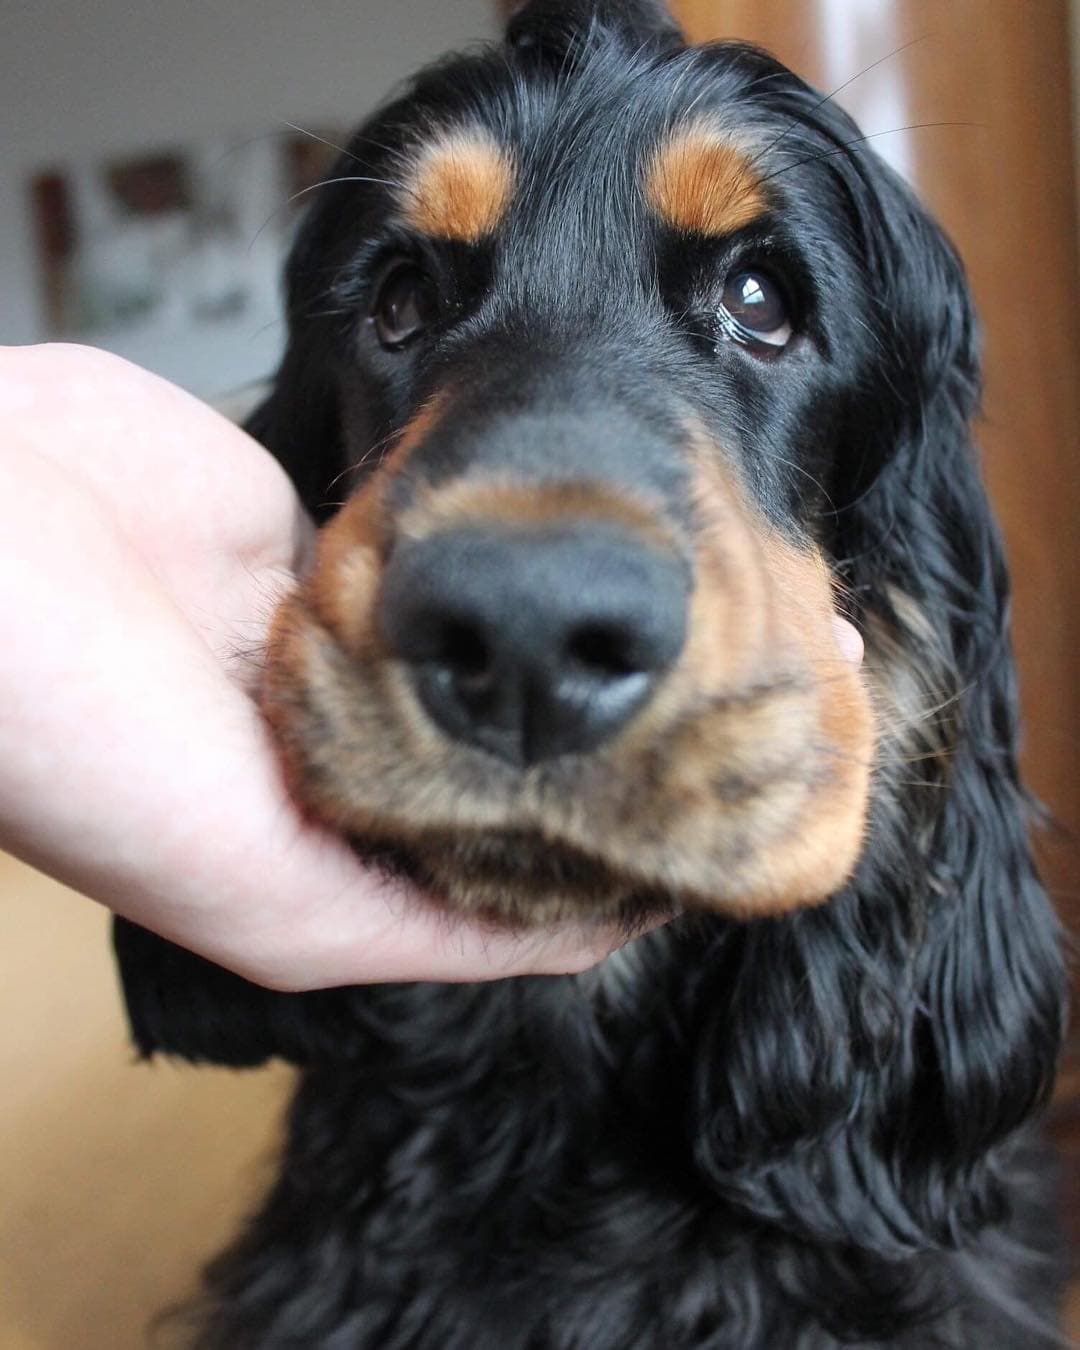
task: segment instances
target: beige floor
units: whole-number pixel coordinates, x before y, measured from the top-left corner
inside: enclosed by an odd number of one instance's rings
[[[221,1243],[258,1191],[272,1152],[290,1076],[281,1068],[245,1074],[134,1064],[128,1047],[108,947],[105,912],[0,855],[0,1205],[0,1350],[134,1350],[147,1344],[147,1327],[154,1315],[190,1290],[200,1263]]]

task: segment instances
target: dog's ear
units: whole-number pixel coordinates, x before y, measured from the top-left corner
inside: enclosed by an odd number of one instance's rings
[[[116,918],[113,927],[113,939],[132,1037],[141,1056],[148,1058],[158,1054],[238,1068],[255,1067],[275,1057],[301,1065],[342,1060],[362,1050],[357,1011],[361,990],[340,989],[302,993],[282,993],[261,988],[126,920]]]
[[[331,486],[345,459],[336,391],[331,380],[332,363],[315,342],[291,339],[268,395],[245,421],[244,428],[279,460],[292,481],[307,511],[321,524],[332,510],[329,500]]]
[[[878,694],[881,742],[865,856],[851,885],[824,907],[724,934],[686,1008],[695,1064],[690,1136],[702,1176],[725,1198],[761,1223],[800,1237],[830,1266],[817,1272],[817,1310],[839,1334],[869,1336],[887,1283],[919,1298],[915,1253],[957,1247],[1006,1211],[999,1161],[1020,1128],[1048,1099],[1062,1039],[1065,987],[1059,928],[1029,852],[1027,801],[1016,771],[1017,693],[1008,632],[1008,580],[1000,539],[981,483],[970,427],[978,402],[978,330],[962,268],[952,247],[898,179],[866,153],[839,151],[829,167],[845,182],[866,285],[883,315],[875,341],[874,408],[851,413],[848,471],[835,484],[834,561],[865,626],[868,676]],[[880,439],[887,448],[871,463],[866,446]],[[836,128],[837,143],[852,139],[849,123]]]
[[[525,0],[509,6],[507,41],[514,47],[536,49],[561,57],[570,46],[592,32],[604,31],[617,34],[637,46],[666,50],[683,46],[682,32],[665,4],[652,0]]]
[[[335,380],[336,359],[330,299],[326,294],[327,260],[334,257],[342,236],[340,220],[347,217],[338,205],[343,186],[332,182],[320,192],[315,208],[308,211],[288,256],[285,271],[286,350],[267,397],[248,418],[244,427],[278,459],[292,480],[306,508],[320,524],[330,514],[329,489],[345,464],[339,394]],[[327,176],[344,179],[356,169],[343,159]]]

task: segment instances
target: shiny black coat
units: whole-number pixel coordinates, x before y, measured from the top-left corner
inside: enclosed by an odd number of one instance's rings
[[[576,291],[578,331],[616,381],[621,360],[647,391],[652,330],[634,298],[644,248],[620,207],[619,153],[667,117],[710,105],[761,134],[764,161],[787,197],[791,225],[774,239],[822,358],[799,382],[710,375],[709,351],[688,341],[679,358],[683,386],[755,448],[762,509],[814,531],[850,596],[873,661],[933,688],[908,730],[907,752],[879,764],[866,850],[853,881],[824,907],[742,925],[721,917],[684,916],[584,976],[464,986],[375,987],[290,996],[257,989],[123,923],[116,942],[139,1049],[246,1067],[277,1055],[304,1066],[279,1179],[242,1238],[210,1267],[198,1343],[229,1350],[816,1350],[842,1345],[1014,1349],[1053,1345],[1056,1231],[1048,1166],[1025,1129],[1049,1094],[1061,1037],[1064,983],[1057,925],[1029,857],[1026,802],[1015,770],[1016,688],[1009,647],[1007,570],[977,470],[970,429],[978,401],[977,331],[961,266],[945,238],[839,111],[765,54],[734,43],[689,50],[651,5],[527,5],[504,44],[433,68],[362,131],[335,176],[381,176],[383,150],[425,119],[457,106],[531,136],[540,153],[573,142],[591,174],[596,235],[515,260],[541,312],[517,314],[523,343]],[[289,353],[252,430],[285,462],[311,510],[325,516],[328,484],[404,418],[417,393],[405,378],[358,372],[348,350],[378,186],[349,181],[322,189],[289,263]],[[690,246],[669,264],[690,276],[716,259]]]

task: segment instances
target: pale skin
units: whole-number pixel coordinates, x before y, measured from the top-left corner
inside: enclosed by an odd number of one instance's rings
[[[363,866],[340,839],[305,817],[290,799],[255,699],[261,649],[277,599],[293,583],[314,533],[284,472],[261,447],[217,413],[163,380],[109,355],[83,347],[49,346],[0,349],[0,846],[121,914],[260,984],[286,991],[367,982],[427,980],[463,981],[584,970],[610,953],[621,938],[608,927],[590,926],[519,935],[448,917],[434,899]],[[856,661],[862,646],[851,626],[838,622],[837,645]]]
[[[302,816],[285,791],[274,749],[254,701],[259,652],[275,604],[301,563],[313,531],[288,480],[274,460],[243,432],[186,393],[119,359],[87,348],[0,348],[0,846],[116,911],[261,984],[287,990],[379,981],[480,980],[523,974],[579,971],[604,958],[620,940],[609,928],[588,927],[527,935],[499,932],[447,916],[431,898],[362,866],[343,841]]]

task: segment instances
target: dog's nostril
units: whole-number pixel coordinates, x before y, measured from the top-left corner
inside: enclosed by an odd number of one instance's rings
[[[593,623],[581,627],[573,632],[565,648],[566,655],[571,663],[584,669],[586,673],[598,675],[605,678],[619,678],[637,673],[641,670],[641,663],[635,659],[633,634],[615,625],[599,623]]]
[[[450,621],[442,626],[437,644],[434,658],[436,662],[450,668],[461,680],[483,683],[490,677],[493,664],[493,654],[489,643],[478,629],[464,622]]]

